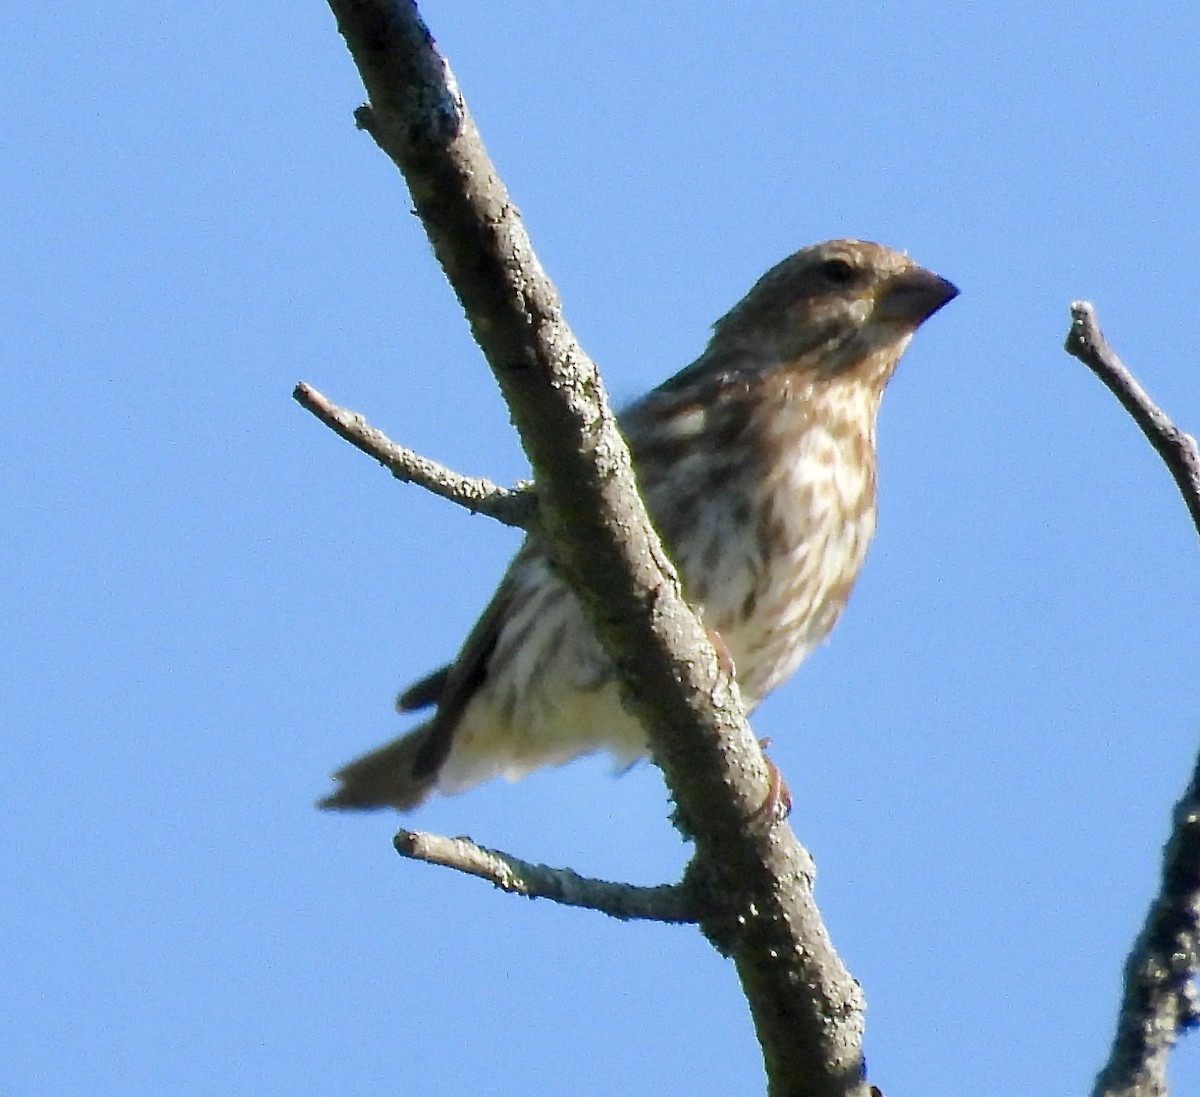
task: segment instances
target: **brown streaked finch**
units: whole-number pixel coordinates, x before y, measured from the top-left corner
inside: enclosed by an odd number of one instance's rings
[[[792,673],[837,621],[859,572],[876,522],[875,422],[884,387],[917,327],[958,294],[955,286],[882,245],[856,240],[836,240],[802,249],[767,272],[716,326],[707,348],[695,362],[628,408],[619,418],[648,511],[679,571],[685,596],[726,650],[747,712]],[[401,712],[436,705],[433,716],[408,734],[348,764],[334,775],[339,787],[320,805],[332,809],[415,808],[432,793],[454,794],[497,775],[515,780],[538,767],[558,765],[584,753],[607,749],[623,767],[647,753],[646,733],[622,702],[615,669],[595,638],[577,598],[550,563],[546,545],[531,535],[515,556],[489,605],[453,662],[416,683],[398,698]]]

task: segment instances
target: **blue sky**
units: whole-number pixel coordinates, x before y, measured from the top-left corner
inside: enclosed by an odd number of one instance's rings
[[[9,1097],[291,1094],[759,1093],[760,1059],[732,970],[692,930],[631,925],[509,897],[392,854],[392,816],[328,817],[311,809],[332,767],[399,730],[392,694],[453,653],[517,543],[514,534],[395,483],[291,403],[291,385],[304,378],[408,444],[465,472],[510,482],[525,472],[515,435],[390,165],[350,120],[363,92],[326,7],[264,3],[196,6],[37,4],[12,13],[0,113],[4,144],[0,341],[10,409],[0,439],[4,646],[6,824],[0,897],[0,1089]],[[575,328],[620,402],[655,384],[698,354],[709,326],[775,260],[813,240],[854,234],[904,249],[960,286],[963,295],[919,333],[887,394],[880,422],[880,528],[860,584],[833,638],[754,717],[797,801],[791,822],[820,865],[817,896],[841,952],[867,991],[870,1072],[889,1094],[1086,1092],[1108,1046],[1122,961],[1155,884],[1159,848],[1200,738],[1197,540],[1164,469],[1107,392],[1061,349],[1072,298],[1092,298],[1109,339],[1180,426],[1200,430],[1193,329],[1200,295],[1198,14],[1193,6],[906,4],[509,4],[424,5]],[[686,859],[649,766],[616,780],[597,759],[431,805],[411,822],[587,872],[651,884],[675,877]],[[1200,1091],[1200,1044],[1174,1060],[1178,1093]]]

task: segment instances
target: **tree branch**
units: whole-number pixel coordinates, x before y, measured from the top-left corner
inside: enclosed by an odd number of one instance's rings
[[[1093,1097],[1167,1097],[1166,1071],[1168,1055],[1180,1035],[1200,1023],[1195,977],[1200,963],[1200,762],[1198,758],[1188,787],[1176,806],[1172,832],[1164,850],[1161,887],[1125,966],[1123,999],[1110,1058],[1096,1080]]]
[[[490,882],[502,890],[532,898],[544,898],[563,905],[588,908],[622,920],[647,920],[672,923],[696,922],[695,904],[684,885],[642,887],[585,877],[571,870],[530,863],[498,850],[482,847],[464,837],[455,838],[401,829],[394,838],[395,849],[404,857],[450,868]]]
[[[370,426],[362,415],[335,405],[305,382],[299,382],[293,392],[294,399],[343,438],[387,468],[396,479],[419,486],[474,513],[481,513],[510,526],[528,529],[537,521],[537,499],[529,485],[512,491],[485,479],[465,477],[392,441],[379,430]]]
[[[1167,1097],[1167,1056],[1181,1034],[1200,1023],[1195,977],[1200,966],[1200,762],[1198,758],[1187,789],[1175,808],[1172,832],[1164,850],[1161,886],[1125,965],[1122,1004],[1109,1059],[1097,1077],[1092,1097]],[[1174,479],[1200,536],[1200,456],[1195,439],[1182,431],[1156,405],[1104,339],[1090,302],[1078,301],[1071,305],[1072,324],[1065,343],[1065,350],[1085,364],[1117,397],[1163,460]]]
[[[704,630],[684,601],[675,574],[641,506],[628,455],[596,372],[563,320],[558,297],[538,263],[517,213],[485,152],[448,68],[410,0],[328,0],[371,100],[357,118],[404,174],[418,215],[507,402],[535,475],[544,533],[620,673],[629,703],[647,729],[654,759],[662,769],[677,806],[676,820],[696,844],[695,881],[706,889],[702,931],[735,961],[755,1022],[773,1097],[857,1097],[869,1092],[863,1080],[861,992],[834,952],[812,898],[812,863],[786,824],[768,827],[755,817],[770,784],[762,754],[745,720],[735,685],[722,670]]]
[[[1071,306],[1072,324],[1065,343],[1066,351],[1082,362],[1110,389],[1134,420],[1163,460],[1178,486],[1197,532],[1200,537],[1200,454],[1194,437],[1180,430],[1152,400],[1107,343],[1097,323],[1093,307],[1088,301],[1076,301]]]

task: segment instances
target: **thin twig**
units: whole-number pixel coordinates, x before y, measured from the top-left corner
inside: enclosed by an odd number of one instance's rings
[[[1200,762],[1198,758],[1188,787],[1176,807],[1172,832],[1164,850],[1161,888],[1126,964],[1122,1006],[1110,1058],[1096,1080],[1093,1097],[1165,1097],[1167,1090],[1166,1068],[1169,1052],[1181,1034],[1200,1022],[1195,979],[1200,962]]]
[[[584,877],[569,869],[529,863],[504,852],[480,846],[465,837],[453,838],[402,829],[395,835],[394,846],[403,857],[452,868],[490,882],[502,890],[532,898],[544,898],[563,905],[588,908],[621,920],[646,920],[674,923],[695,922],[694,904],[686,888],[679,884],[644,887]]]
[[[419,486],[474,513],[480,513],[513,527],[528,529],[536,522],[537,501],[530,485],[523,485],[515,490],[504,488],[486,479],[465,477],[444,466],[392,441],[379,430],[370,426],[360,414],[335,405],[305,382],[300,382],[292,392],[295,400],[343,438],[382,464],[396,479]]]
[[[1099,328],[1092,305],[1085,301],[1075,301],[1071,306],[1072,324],[1065,343],[1066,351],[1082,362],[1110,389],[1137,424],[1163,460],[1178,486],[1197,532],[1200,537],[1200,451],[1195,438],[1179,429],[1153,401],[1109,346]]]

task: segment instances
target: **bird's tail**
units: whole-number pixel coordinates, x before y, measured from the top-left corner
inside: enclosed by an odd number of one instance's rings
[[[339,786],[332,794],[318,802],[318,807],[328,810],[370,810],[389,807],[402,811],[414,809],[424,802],[433,790],[437,780],[437,766],[431,769],[416,764],[431,732],[431,724],[425,724],[403,736],[349,763],[333,775]]]

